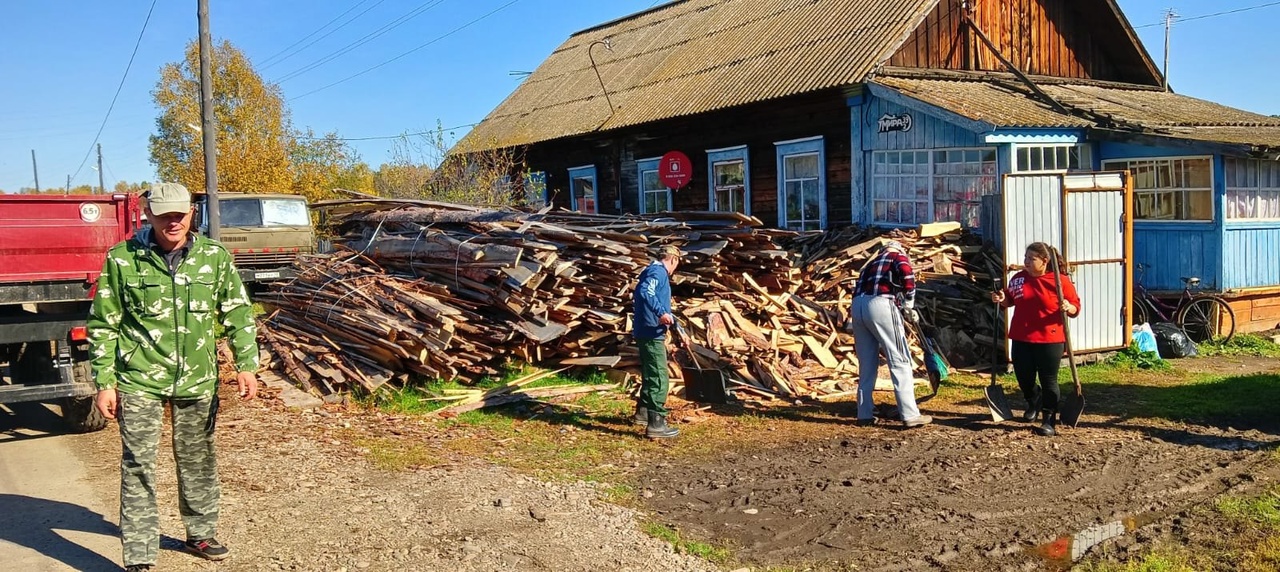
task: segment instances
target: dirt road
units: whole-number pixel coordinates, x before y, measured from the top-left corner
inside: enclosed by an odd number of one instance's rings
[[[553,570],[575,571],[668,569],[694,572],[715,570],[704,561],[675,553],[669,545],[640,532],[637,512],[600,501],[601,490],[588,483],[547,483],[487,464],[466,462],[420,471],[389,472],[370,465],[368,448],[348,446],[344,425],[367,422],[327,413],[320,415],[283,410],[268,400],[244,405],[228,395],[219,424],[219,461],[223,490],[219,536],[233,551],[231,559],[216,566],[218,570],[428,571]],[[113,426],[92,435],[21,438],[32,430],[20,429],[0,434],[0,545],[0,559],[6,570],[119,570],[117,528],[119,441]],[[177,509],[176,481],[167,431],[162,438],[156,477],[162,535],[159,568],[169,571],[204,571],[215,566],[179,551],[184,532]],[[362,427],[362,433],[385,429]]]
[[[118,537],[116,506],[110,493],[104,493],[81,459],[80,451],[94,440],[89,436],[60,434],[62,427],[53,409],[41,404],[14,404],[10,410],[0,409],[0,516],[0,559],[6,569],[40,571],[89,570],[114,570],[118,568],[120,548]]]

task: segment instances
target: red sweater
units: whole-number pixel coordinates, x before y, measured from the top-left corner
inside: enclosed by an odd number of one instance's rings
[[[1054,276],[1050,271],[1038,277],[1033,277],[1024,270],[1014,275],[1005,290],[1006,298],[1005,305],[1013,307],[1014,311],[1009,330],[1009,338],[1013,340],[1034,343],[1060,343],[1065,342],[1061,311],[1057,299]],[[1063,298],[1075,306],[1078,314],[1080,304],[1079,296],[1070,278],[1065,275],[1060,275]]]

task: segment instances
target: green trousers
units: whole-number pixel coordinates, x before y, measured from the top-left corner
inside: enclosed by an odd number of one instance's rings
[[[665,415],[667,411],[664,406],[669,389],[668,360],[666,350],[666,342],[664,338],[657,339],[637,339],[639,352],[641,375],[641,386],[638,403],[649,411]]]
[[[124,565],[155,564],[159,546],[159,521],[155,492],[155,469],[158,445],[162,429],[165,401],[142,396],[119,393],[118,421],[123,447],[121,466],[121,502],[120,521]],[[173,447],[178,476],[179,508],[189,539],[209,539],[215,536],[220,494],[213,440],[218,398],[214,396],[197,400],[172,400]]]

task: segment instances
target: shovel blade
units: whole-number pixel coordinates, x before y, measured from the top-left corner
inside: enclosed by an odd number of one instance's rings
[[[987,402],[993,422],[998,423],[1013,419],[1014,416],[1002,387],[997,384],[990,384],[985,389],[985,393]]]
[[[1063,400],[1059,414],[1061,424],[1075,429],[1077,425],[1085,407],[1085,400],[1083,395],[1078,395],[1074,393],[1069,393]]]
[[[686,395],[692,401],[715,404],[726,404],[728,399],[725,380],[723,372],[717,369],[702,369],[690,367],[682,367],[682,372],[684,379]]]

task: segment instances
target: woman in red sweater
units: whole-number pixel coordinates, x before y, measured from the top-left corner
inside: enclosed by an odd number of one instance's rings
[[[1056,434],[1057,413],[1060,393],[1057,377],[1065,347],[1065,340],[1062,310],[1073,319],[1080,313],[1080,301],[1074,285],[1066,274],[1054,275],[1050,270],[1050,256],[1057,257],[1060,271],[1069,271],[1066,263],[1055,249],[1041,241],[1027,246],[1024,259],[1024,269],[1013,276],[1004,290],[992,293],[992,300],[1004,307],[1014,309],[1008,335],[1012,341],[1011,358],[1016,377],[1028,404],[1024,417],[1027,422],[1034,422],[1043,411],[1042,425],[1035,430],[1041,435],[1050,436]],[[1055,281],[1060,281],[1063,297],[1062,306],[1058,302]],[[1040,388],[1036,384],[1037,373],[1040,381]]]

